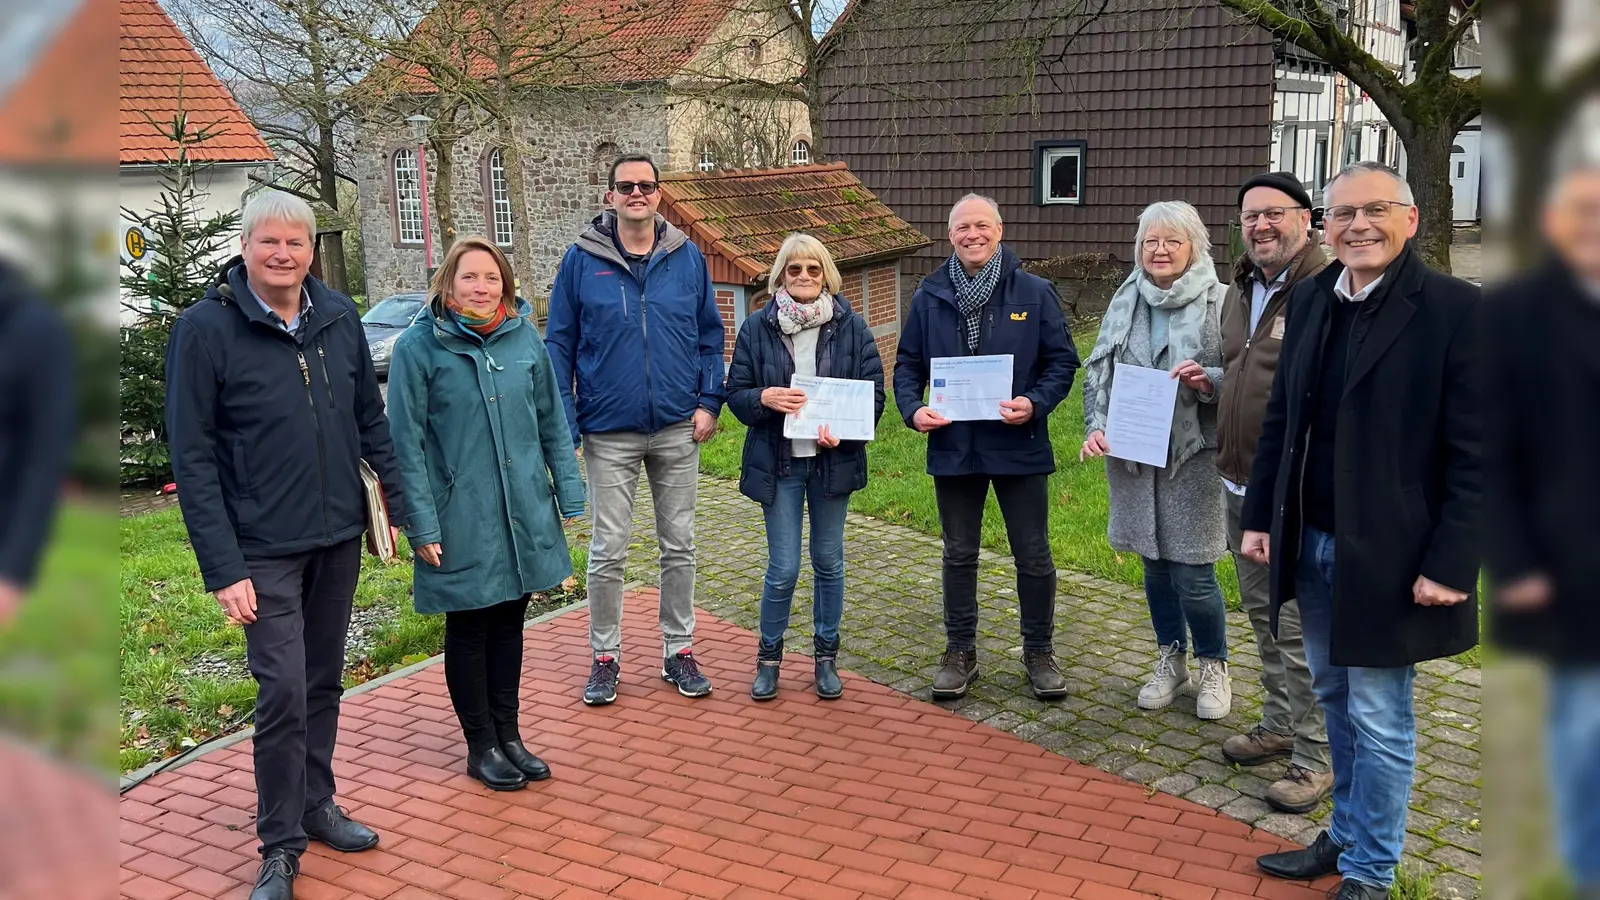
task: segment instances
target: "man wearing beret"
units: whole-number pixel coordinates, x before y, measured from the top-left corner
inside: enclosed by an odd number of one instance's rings
[[[1256,447],[1283,344],[1287,304],[1295,286],[1325,269],[1330,261],[1311,229],[1311,199],[1293,172],[1273,172],[1253,176],[1240,187],[1238,198],[1245,253],[1237,262],[1221,314],[1224,373],[1217,413],[1218,465],[1226,489],[1228,538],[1238,577],[1242,605],[1250,619],[1262,663],[1263,718],[1250,731],[1227,738],[1221,752],[1232,763],[1250,767],[1285,758],[1289,761],[1283,776],[1271,784],[1264,799],[1280,811],[1308,813],[1331,793],[1333,785],[1325,723],[1315,695],[1302,641],[1298,605],[1292,600],[1284,605],[1273,633],[1269,568],[1242,555],[1240,517]]]

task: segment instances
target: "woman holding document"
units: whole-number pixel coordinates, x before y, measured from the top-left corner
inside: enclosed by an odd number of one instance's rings
[[[523,302],[512,295],[513,272],[499,248],[481,237],[458,237],[432,280],[428,307],[396,342],[388,397],[390,426],[408,501],[407,537],[415,550],[414,601],[419,614],[445,614],[444,656],[447,687],[467,743],[466,773],[493,790],[510,791],[550,776],[550,769],[523,746],[518,723],[524,620],[531,592],[554,588],[573,572],[562,520],[584,513],[585,491],[549,356]]]
[[[1087,436],[1079,458],[1106,456],[1110,511],[1108,538],[1113,549],[1139,554],[1144,563],[1146,595],[1159,648],[1151,677],[1137,697],[1143,709],[1164,709],[1189,683],[1186,636],[1191,636],[1201,672],[1196,712],[1201,719],[1220,719],[1231,710],[1223,597],[1215,577],[1214,563],[1226,552],[1225,501],[1216,470],[1216,391],[1222,376],[1220,310],[1227,288],[1218,280],[1210,253],[1210,238],[1196,210],[1186,202],[1167,201],[1151,204],[1141,215],[1134,249],[1140,263],[1112,297],[1095,345],[1085,364],[1084,413]],[[1159,404],[1160,423],[1136,413],[1150,411],[1149,396],[1172,397],[1168,378],[1178,382],[1168,422],[1165,402]],[[1168,438],[1154,447],[1158,461],[1135,462],[1162,431]],[[1122,396],[1114,401],[1113,384],[1123,372]],[[1169,385],[1167,394],[1156,394],[1149,385]],[[1126,414],[1111,422],[1113,409],[1120,405]],[[1166,374],[1152,380],[1151,368]]]
[[[805,406],[808,393],[793,386],[794,379],[832,378],[868,383],[871,395],[871,422],[858,422],[862,411],[854,411],[849,427],[875,426],[885,406],[882,363],[870,328],[840,294],[841,275],[823,244],[809,235],[791,234],[784,241],[769,273],[770,302],[741,325],[726,382],[727,406],[747,427],[739,489],[764,507],[769,553],[761,604],[757,670],[750,694],[758,701],[776,697],[784,639],[799,571],[803,510],[810,509],[813,594],[815,689],[824,700],[838,698],[844,689],[835,669],[844,596],[844,528],[849,495],[867,484],[866,441],[836,438],[826,421],[818,427],[816,438],[785,436],[785,423]]]

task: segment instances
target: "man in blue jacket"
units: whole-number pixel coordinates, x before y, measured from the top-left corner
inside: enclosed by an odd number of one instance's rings
[[[354,303],[308,275],[316,231],[315,214],[303,200],[273,190],[253,197],[242,215],[242,255],[224,264],[214,287],[174,322],[166,356],[168,440],[182,514],[206,589],[214,594],[228,621],[245,627],[248,665],[259,686],[255,718],[254,763],[258,797],[257,833],[264,862],[250,900],[289,900],[308,836],[345,852],[370,849],[379,835],[346,817],[334,801],[333,752],[335,748],[347,633],[360,564],[367,505],[358,463],[365,457],[382,481],[392,518],[401,522],[403,503],[379,386]]]
[[[999,501],[1016,566],[1024,665],[1036,698],[1049,699],[1064,697],[1067,688],[1052,652],[1056,574],[1047,532],[1049,504],[1047,478],[1055,469],[1047,416],[1069,393],[1079,360],[1052,284],[1022,270],[1019,257],[1001,245],[1003,223],[995,201],[968,193],[949,212],[949,236],[955,253],[920,284],[900,336],[894,375],[894,398],[907,425],[929,435],[927,471],[933,476],[944,544],[942,580],[947,648],[931,689],[934,700],[962,698],[978,674],[976,650],[978,556],[984,507],[991,484]],[[951,421],[923,402],[933,359],[975,355],[1011,355],[1013,398],[999,403],[998,420]]]
[[[724,397],[724,328],[704,259],[685,234],[656,213],[660,201],[658,169],[648,155],[620,155],[609,172],[608,208],[584,231],[563,258],[553,286],[545,338],[576,443],[581,439],[589,483],[593,525],[588,565],[592,667],[583,702],[597,706],[614,702],[620,670],[622,587],[640,467],[648,477],[655,510],[661,576],[659,617],[663,640],[662,677],[687,697],[707,696],[713,689],[693,657],[694,523],[700,445],[714,434]]]

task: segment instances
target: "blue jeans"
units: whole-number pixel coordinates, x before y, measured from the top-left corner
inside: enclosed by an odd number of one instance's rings
[[[1328,832],[1335,844],[1345,848],[1338,865],[1343,878],[1378,887],[1390,887],[1403,850],[1416,749],[1413,697],[1414,666],[1376,668],[1335,666],[1330,663],[1331,632],[1334,613],[1335,540],[1330,534],[1306,526],[1295,576],[1303,639],[1314,691],[1324,712],[1334,779],[1333,797],[1334,807]]]
[[[1550,672],[1546,735],[1547,766],[1550,792],[1563,862],[1575,887],[1592,890],[1600,887],[1600,666],[1554,666]]]
[[[1226,609],[1213,564],[1198,565],[1143,558],[1146,594],[1152,622],[1159,646],[1166,647],[1176,644],[1185,652],[1189,649],[1186,631],[1193,636],[1196,657],[1227,660],[1226,627]]]
[[[816,639],[829,644],[837,641],[844,600],[844,531],[849,495],[825,499],[821,465],[816,458],[793,458],[789,476],[778,478],[775,501],[763,506],[768,543],[769,557],[760,607],[760,638],[769,645],[777,643],[787,630],[801,560],[803,512],[809,506],[811,525],[810,551],[814,577],[813,619]]]

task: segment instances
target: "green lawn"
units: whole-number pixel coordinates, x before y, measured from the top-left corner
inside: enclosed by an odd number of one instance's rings
[[[1049,418],[1058,471],[1050,477],[1051,515],[1048,531],[1057,565],[1142,588],[1142,566],[1137,555],[1113,551],[1107,541],[1108,503],[1104,460],[1078,461],[1078,454],[1083,440],[1081,370],[1070,395]],[[933,534],[940,533],[931,477],[926,474],[926,438],[903,424],[891,398],[869,452],[868,486],[851,498],[852,510]],[[702,449],[702,469],[709,474],[737,479],[745,428],[726,410],[721,418],[722,433]],[[983,544],[994,551],[1009,553],[999,507],[991,494],[984,519]],[[1238,608],[1237,582],[1230,555],[1217,565],[1217,574],[1230,608]],[[1086,357],[1095,337],[1091,334],[1077,336],[1080,355]]]
[[[121,520],[121,770],[126,772],[246,724],[254,706],[256,687],[242,666],[245,648],[243,629],[226,623],[214,599],[206,593],[178,509],[169,509]],[[398,560],[386,564],[366,555],[355,598],[358,621],[365,611],[380,620],[370,651],[347,661],[346,684],[351,686],[441,652],[444,617],[416,615],[410,601],[412,571],[409,548],[402,536]],[[580,596],[588,544],[574,533],[572,555],[579,587],[573,593],[552,595],[542,603],[554,607]]]
[[[0,727],[52,750],[56,755],[107,770],[113,768],[116,722],[114,699],[117,679],[115,620],[110,612],[117,570],[115,509],[71,502],[63,509],[36,587],[14,621],[0,629]]]

